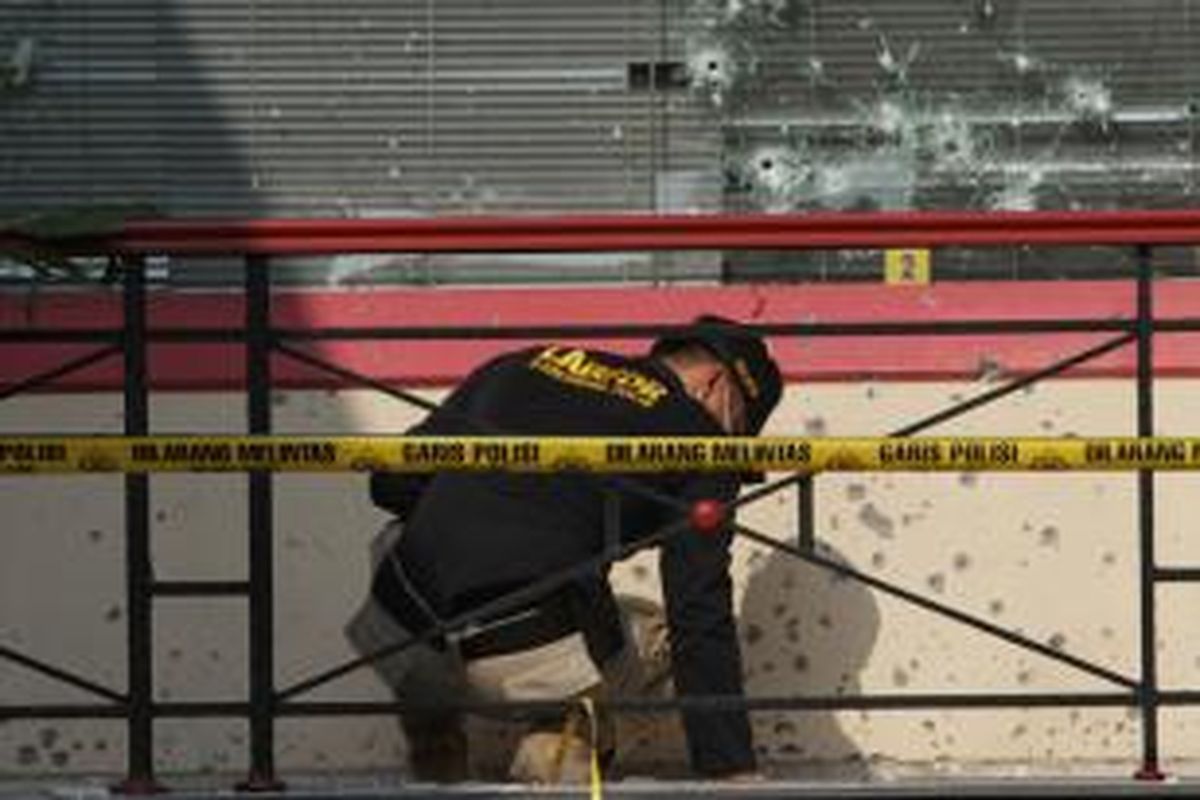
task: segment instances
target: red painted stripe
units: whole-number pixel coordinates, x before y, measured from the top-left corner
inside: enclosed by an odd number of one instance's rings
[[[890,287],[877,284],[731,287],[335,290],[278,292],[272,317],[278,327],[315,328],[395,326],[497,326],[584,324],[670,324],[707,312],[763,323],[1017,319],[1098,319],[1131,317],[1134,305],[1133,287],[1127,282],[942,283],[928,287]],[[993,364],[1010,373],[1027,373],[1112,337],[1112,333],[775,339],[772,345],[791,381],[964,379],[976,376]],[[514,341],[322,342],[304,346],[344,367],[399,385],[449,384],[493,353],[520,345]],[[120,326],[120,297],[113,293],[43,293],[34,296],[0,295],[0,329],[100,328]],[[160,344],[151,348],[151,375],[157,389],[210,390],[239,388],[242,356],[237,345]],[[150,296],[149,319],[152,327],[238,327],[244,315],[240,295],[228,293],[173,293]],[[0,385],[8,385],[88,349],[86,345],[0,345]],[[1160,334],[1155,345],[1156,369],[1159,375],[1200,376],[1200,333]],[[1159,318],[1200,318],[1200,282],[1173,281],[1156,284],[1155,301]],[[114,359],[59,381],[56,390],[114,390],[120,387],[120,360]],[[274,374],[280,387],[341,388],[345,382],[279,357]],[[1071,373],[1077,376],[1127,376],[1133,372],[1133,348],[1124,348]],[[594,344],[628,352],[642,349],[644,342],[598,342]]]

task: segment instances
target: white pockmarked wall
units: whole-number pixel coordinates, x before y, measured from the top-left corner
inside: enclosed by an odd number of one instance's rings
[[[1136,476],[1123,474],[984,474],[830,474],[817,477],[816,523],[823,552],[861,570],[1136,679],[1139,673]],[[1001,691],[1110,691],[1112,685],[757,545],[740,543],[734,560],[749,694],[759,695]],[[125,683],[122,500],[120,476],[0,478],[0,643],[121,690]],[[1139,718],[1125,709],[758,712],[754,725],[768,765],[820,764],[843,773],[917,766],[969,772],[1016,768],[1049,772],[1103,765],[1130,772],[1139,760]],[[363,476],[278,477],[276,507],[277,683],[283,686],[349,657],[340,629],[366,589],[368,541],[385,518],[368,504]],[[152,506],[155,571],[159,579],[234,579],[246,577],[244,477],[238,476],[154,476]],[[246,695],[246,620],[244,599],[164,599],[155,605],[157,695],[161,700],[240,699]],[[814,435],[880,435],[990,386],[977,382],[828,384],[792,387],[767,432]],[[976,435],[1126,435],[1134,433],[1136,398],[1131,380],[1044,383],[929,432]],[[124,764],[123,726],[119,721],[0,722],[0,773],[119,772]],[[402,763],[404,744],[387,717],[280,721],[277,752],[281,771],[391,769]],[[395,432],[418,418],[407,406],[369,392],[280,392],[275,398],[276,431],[283,433]],[[233,773],[246,769],[246,725],[238,720],[159,722],[159,770]],[[120,400],[115,394],[21,397],[0,404],[2,432],[120,432]],[[1200,622],[1193,612],[1200,589],[1170,583],[1158,589],[1160,678],[1164,688],[1200,686]],[[1191,509],[1200,477],[1180,474],[1158,476],[1158,560],[1163,566],[1200,564]],[[154,431],[240,433],[244,400],[236,394],[162,395],[151,404]],[[625,737],[627,766],[641,772],[678,761],[681,751],[670,721],[631,724]],[[91,698],[8,663],[0,663],[0,703],[87,702]],[[1197,381],[1164,380],[1156,388],[1158,434],[1193,434]],[[1200,720],[1192,711],[1164,710],[1161,747],[1168,763],[1200,757]],[[742,520],[782,541],[796,537],[795,494],[787,490],[748,509]],[[382,699],[387,695],[369,671],[359,671],[313,693],[309,699]],[[652,556],[644,555],[616,570],[622,591],[652,597],[659,589]],[[505,732],[492,723],[476,730],[481,766],[494,769]]]

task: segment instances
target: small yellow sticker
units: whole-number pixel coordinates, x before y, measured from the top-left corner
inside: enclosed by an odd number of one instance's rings
[[[931,252],[927,249],[890,249],[885,251],[885,283],[892,285],[903,285],[908,284],[925,285],[931,283]]]

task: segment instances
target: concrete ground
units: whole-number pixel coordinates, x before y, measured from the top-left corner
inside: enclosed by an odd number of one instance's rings
[[[603,798],[702,798],[706,800],[725,798],[803,798],[807,800],[857,800],[899,798],[906,800],[957,798],[976,800],[1007,798],[1200,798],[1200,778],[1150,782],[1111,777],[1026,778],[911,778],[883,781],[826,781],[767,780],[749,783],[702,781],[662,781],[632,779],[604,785]],[[336,779],[324,776],[293,779],[283,792],[240,793],[228,787],[189,785],[189,781],[172,782],[168,796],[173,800],[229,800],[248,796],[265,800],[383,800],[417,798],[492,800],[588,798],[590,788],[533,787],[513,784],[475,783],[446,786],[407,783],[381,778]],[[28,781],[0,783],[0,800],[100,800],[123,797],[102,780],[58,781]]]

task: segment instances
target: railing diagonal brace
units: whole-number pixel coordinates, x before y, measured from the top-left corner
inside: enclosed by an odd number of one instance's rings
[[[0,402],[21,393],[33,390],[69,374],[90,366],[104,359],[121,352],[121,348],[118,344],[99,348],[83,355],[69,360],[42,372],[35,374],[15,383],[0,389]]]
[[[10,661],[34,672],[119,704],[128,703],[128,696],[61,668],[35,658],[0,644],[0,659]]]

